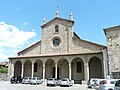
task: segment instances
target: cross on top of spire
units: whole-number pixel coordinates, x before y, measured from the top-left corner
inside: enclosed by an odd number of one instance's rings
[[[56,17],[59,17],[59,14],[58,7],[57,5],[56,13]]]
[[[72,9],[71,8],[70,13],[69,20],[72,20],[73,21]]]

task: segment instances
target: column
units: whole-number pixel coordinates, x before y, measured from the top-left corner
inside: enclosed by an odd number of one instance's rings
[[[55,63],[55,77],[57,80],[57,63]]]
[[[43,82],[45,79],[45,63],[43,63]]]
[[[12,59],[10,59],[9,62],[9,68],[8,71],[9,69],[8,75],[9,73],[9,79],[14,76],[14,65],[12,61]]]
[[[84,69],[85,81],[87,82],[89,79],[89,66],[88,62],[85,62],[84,65]]]
[[[105,48],[103,51],[102,49],[103,57],[103,62],[104,70],[103,68],[104,72],[104,78],[107,78],[108,72],[108,64],[107,60],[108,62],[107,54],[107,50]]]
[[[33,78],[34,70],[34,63],[32,61],[32,71],[31,78]]]
[[[14,74],[14,64],[12,59],[11,61],[11,75],[13,78]]]
[[[22,66],[21,77],[23,77],[24,70],[24,66],[22,62]]]
[[[69,63],[69,79],[71,79],[71,63]]]

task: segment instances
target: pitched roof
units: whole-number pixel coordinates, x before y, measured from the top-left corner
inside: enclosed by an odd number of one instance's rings
[[[18,54],[34,46],[42,42],[40,41],[39,41],[34,44],[24,49],[17,53]]]
[[[104,48],[102,49],[107,48],[106,46],[102,45],[92,42],[85,40],[81,39],[74,31],[74,37],[72,37],[81,41],[95,45],[102,47]]]
[[[120,25],[116,26],[115,26],[103,29],[106,36],[106,31],[113,30],[120,30]]]

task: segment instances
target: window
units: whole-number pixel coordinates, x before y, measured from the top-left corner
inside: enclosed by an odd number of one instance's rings
[[[36,62],[34,65],[34,72],[37,72],[37,68],[38,64]]]
[[[57,26],[55,26],[55,32],[58,33],[59,31],[59,27]]]
[[[76,71],[77,73],[81,73],[82,71],[81,62],[77,62],[76,65]]]
[[[58,46],[60,44],[60,40],[58,39],[54,39],[53,41],[53,45],[56,46]]]

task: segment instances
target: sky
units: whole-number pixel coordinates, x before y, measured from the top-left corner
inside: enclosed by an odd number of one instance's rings
[[[41,27],[43,22],[43,20],[45,17],[47,22],[48,22],[54,18],[55,18],[55,13],[58,5],[59,17],[66,19],[69,19],[70,10],[72,10],[74,22],[75,22],[74,27],[74,32],[76,32],[79,37],[85,40],[103,45],[107,46],[106,42],[106,38],[103,29],[106,28],[115,26],[120,25],[120,0],[0,0],[0,62],[7,61],[9,61],[8,58],[9,57],[17,56],[17,53],[22,50],[31,45],[41,40],[41,35],[42,31]]]

